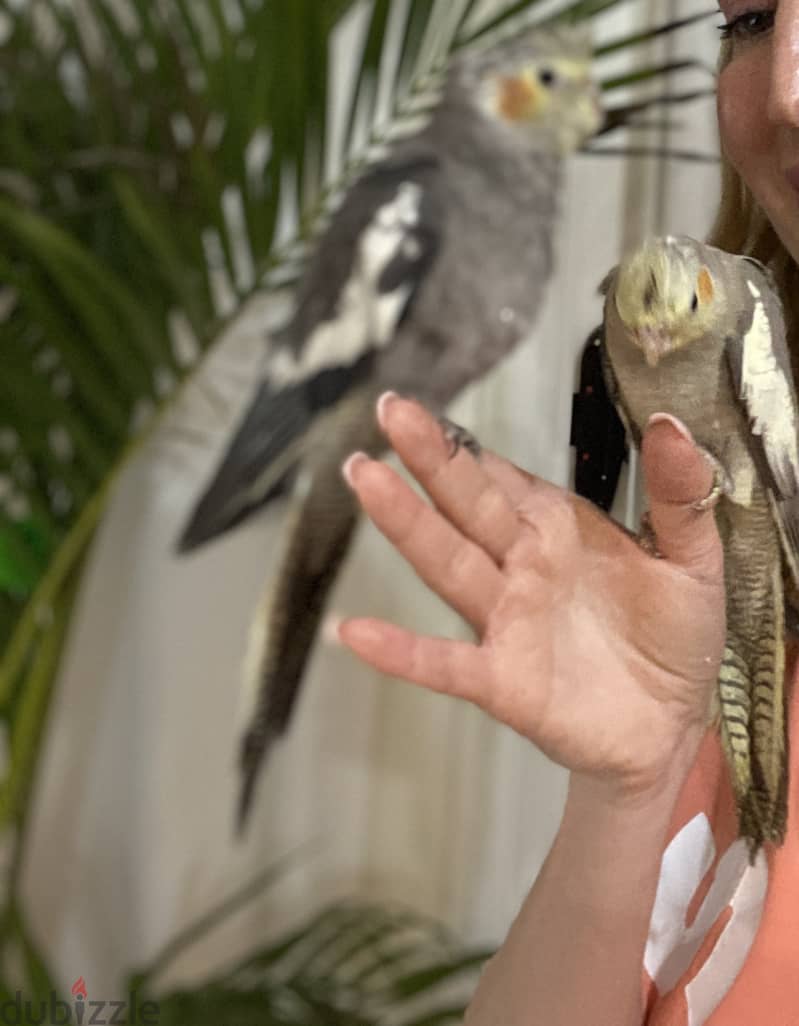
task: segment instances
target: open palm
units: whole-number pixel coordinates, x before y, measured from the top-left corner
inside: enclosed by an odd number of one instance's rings
[[[434,501],[429,506],[391,468],[358,455],[347,465],[347,474],[366,512],[427,584],[472,625],[479,639],[476,643],[424,637],[374,619],[350,620],[341,627],[341,638],[360,656],[382,671],[469,700],[531,740],[553,759],[572,770],[611,779],[629,789],[644,788],[661,774],[686,731],[703,729],[723,649],[725,627],[722,553],[711,515],[693,512],[689,504],[709,491],[710,471],[689,440],[678,436],[669,424],[652,427],[645,442],[644,464],[655,468],[649,476],[653,523],[664,558],[657,559],[583,499],[529,475],[489,452],[476,460],[463,449],[453,458],[436,421],[417,404],[392,397],[380,404],[380,420],[397,454]]]

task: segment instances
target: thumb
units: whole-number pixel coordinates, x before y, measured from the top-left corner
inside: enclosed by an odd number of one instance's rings
[[[655,414],[650,420],[643,437],[641,451],[646,490],[649,498],[651,523],[655,533],[658,550],[663,556],[695,576],[708,577],[721,577],[723,573],[723,553],[712,509],[697,511],[692,505],[708,497],[714,485],[713,469],[694,441],[687,427],[681,422],[667,414]]]

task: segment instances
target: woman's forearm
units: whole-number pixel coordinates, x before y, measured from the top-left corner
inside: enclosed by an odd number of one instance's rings
[[[486,967],[464,1022],[466,1026],[640,1026],[643,1020],[641,984],[643,957],[668,828],[680,790],[696,753],[693,744],[657,794],[623,801],[601,792],[595,783],[573,775],[562,822],[551,851],[502,948]]]

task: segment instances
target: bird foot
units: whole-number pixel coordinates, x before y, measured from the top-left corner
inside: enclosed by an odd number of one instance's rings
[[[713,483],[710,491],[706,497],[691,504],[691,509],[700,513],[706,512],[713,509],[723,495],[730,494],[733,486],[726,471],[720,462],[706,449],[699,448],[703,455],[710,464],[713,471]]]
[[[482,452],[482,447],[475,437],[468,430],[445,417],[439,417],[438,422],[441,427],[445,439],[450,445],[449,459],[453,459],[461,448],[467,450],[475,459],[479,458]]]

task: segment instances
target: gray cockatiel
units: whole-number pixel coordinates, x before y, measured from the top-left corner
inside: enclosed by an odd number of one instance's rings
[[[179,545],[184,552],[231,528],[291,485],[293,489],[287,549],[278,581],[261,614],[266,647],[260,658],[257,705],[241,749],[242,789],[238,824],[245,823],[255,779],[270,742],[286,729],[327,596],[347,550],[358,516],[357,506],[341,477],[340,464],[355,448],[380,453],[386,444],[375,423],[374,401],[387,388],[414,397],[441,413],[463,388],[487,373],[526,336],[538,311],[553,264],[552,237],[563,158],[596,132],[603,121],[597,91],[590,77],[591,47],[584,28],[547,28],[486,49],[466,52],[453,59],[438,103],[423,131],[401,142],[353,185],[317,247],[298,290],[295,314],[275,341],[261,385],[219,468],[192,515]]]
[[[731,772],[742,837],[747,839],[752,859],[763,842],[783,842],[787,815],[787,740],[785,718],[785,595],[796,586],[799,543],[799,458],[797,405],[781,304],[767,269],[751,258],[731,255],[685,237],[649,240],[610,274],[602,286],[606,294],[604,356],[609,390],[637,445],[652,413],[669,412],[684,422],[713,463],[715,486],[700,508],[713,506],[725,556],[727,641],[710,720],[720,719],[722,741]]]

